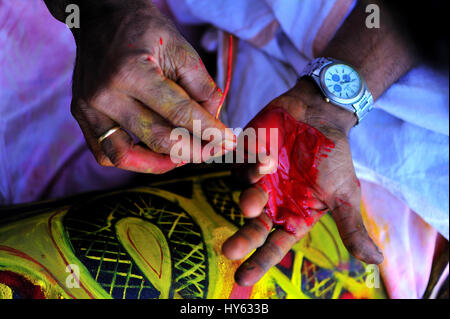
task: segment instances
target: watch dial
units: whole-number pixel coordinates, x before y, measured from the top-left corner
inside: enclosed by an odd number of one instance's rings
[[[342,64],[335,64],[327,68],[323,78],[323,81],[328,91],[335,96],[342,99],[351,99],[357,96],[361,90],[362,83],[360,78],[358,74],[354,69],[349,66]]]

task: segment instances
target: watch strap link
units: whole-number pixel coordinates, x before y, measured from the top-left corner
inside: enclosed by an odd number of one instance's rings
[[[305,76],[311,76],[316,75],[314,76],[319,76],[320,71],[324,66],[333,62],[333,61],[327,58],[322,57],[320,58],[314,59],[314,60],[308,63],[308,64],[300,75],[299,78],[301,78]]]
[[[357,102],[353,104],[357,117],[358,121],[358,123],[373,109],[374,103],[373,97],[369,90],[368,90],[366,86],[364,94],[361,99]]]
[[[360,100],[359,99],[356,103],[347,105],[348,106],[339,105],[350,111],[353,109],[358,121],[357,124],[373,109],[374,103],[373,97],[371,93],[364,83],[364,92]],[[319,76],[322,69],[327,65],[337,61],[330,58],[320,57],[308,63],[308,64],[300,75],[299,79],[306,76],[312,77],[316,83],[320,86]]]

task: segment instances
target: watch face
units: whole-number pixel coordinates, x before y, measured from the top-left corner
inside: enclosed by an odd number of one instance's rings
[[[358,73],[351,67],[347,65],[343,64],[333,64],[323,70],[321,77],[322,83],[326,91],[331,95],[330,98],[344,102],[348,100],[353,100],[361,94],[362,88],[362,82],[360,77]]]

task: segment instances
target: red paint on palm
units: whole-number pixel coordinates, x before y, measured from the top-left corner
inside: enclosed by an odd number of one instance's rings
[[[281,107],[266,110],[257,115],[247,126],[255,128],[265,128],[268,135],[271,128],[278,128],[278,167],[275,173],[264,176],[258,183],[268,194],[269,199],[265,209],[268,215],[276,225],[281,225],[287,231],[294,234],[303,221],[309,226],[313,223],[311,206],[317,201],[315,195],[319,191],[316,186],[320,163],[335,146],[333,142],[316,129],[306,124],[296,120]],[[266,150],[271,150],[277,145],[270,145],[270,138],[266,138]]]

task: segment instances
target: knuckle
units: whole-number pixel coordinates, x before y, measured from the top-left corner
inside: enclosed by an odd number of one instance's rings
[[[281,248],[276,244],[272,242],[269,241],[265,244],[266,250],[272,257],[273,255],[273,260],[277,263],[281,261],[284,256],[284,255]]]
[[[190,106],[189,105],[189,101],[185,100],[182,100],[175,105],[169,113],[168,116],[169,121],[176,125],[184,126],[188,126],[192,120],[192,110]]]
[[[265,231],[264,227],[257,222],[251,222],[247,224],[247,228],[250,234],[250,236],[256,247],[259,247],[263,245],[265,241]]]
[[[147,142],[146,143],[149,148],[154,151],[158,153],[166,152],[169,150],[169,146],[170,144],[166,136],[161,133],[153,133],[149,138]]]
[[[89,98],[88,103],[90,105],[91,105],[96,108],[99,108],[104,105],[109,105],[110,101],[110,96],[109,91],[107,88],[103,88],[105,89],[98,90],[93,96]]]
[[[356,240],[352,240],[356,238],[359,234],[360,236],[360,231],[357,229],[353,229],[355,230],[352,230],[343,234],[342,239],[343,241],[348,243],[350,244],[354,242]]]

